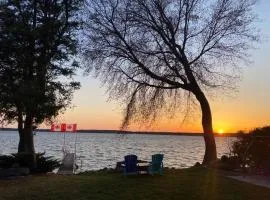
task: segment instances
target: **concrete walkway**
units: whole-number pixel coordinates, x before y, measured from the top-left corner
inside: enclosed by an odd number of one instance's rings
[[[227,176],[227,177],[240,181],[249,183],[260,186],[268,188],[270,188],[270,177],[269,175],[265,176],[261,175],[245,175],[247,176],[241,175],[237,175],[239,176]]]

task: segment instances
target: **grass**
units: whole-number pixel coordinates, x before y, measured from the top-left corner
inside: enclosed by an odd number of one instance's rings
[[[191,199],[202,200],[244,200],[265,200],[270,199],[270,189],[252,185],[227,178],[221,175],[217,172],[204,169],[187,169],[183,170],[174,170],[166,171],[163,176],[151,176],[145,175],[126,177],[118,173],[97,172],[74,176],[58,176],[54,175],[42,176],[33,176],[12,180],[0,180],[0,200],[50,200],[48,199],[77,200],[110,200],[121,199],[125,200],[129,199],[140,200],[146,199],[163,200],[169,199],[171,200],[182,199],[187,200]]]

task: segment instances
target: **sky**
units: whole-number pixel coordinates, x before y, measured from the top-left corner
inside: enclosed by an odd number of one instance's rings
[[[224,94],[221,92],[210,99],[210,103],[212,110],[214,132],[232,133],[241,130],[248,131],[256,127],[270,125],[270,10],[270,0],[261,0],[257,5],[255,11],[260,19],[257,23],[257,26],[260,30],[262,37],[261,41],[251,53],[252,64],[245,66],[241,78],[237,92],[233,91],[232,94]],[[68,123],[78,123],[78,129],[119,129],[122,118],[122,106],[116,101],[108,101],[108,94],[106,94],[106,88],[101,87],[101,82],[89,76],[84,76],[80,72],[75,79],[81,82],[82,88],[74,94],[74,98],[72,102],[73,107],[69,109],[63,114],[59,116],[58,121]],[[170,119],[165,118],[158,121],[150,127],[140,127],[139,124],[134,124],[129,128],[130,130],[151,131],[191,132],[202,132],[200,114],[196,113],[188,119],[185,123],[180,118]]]

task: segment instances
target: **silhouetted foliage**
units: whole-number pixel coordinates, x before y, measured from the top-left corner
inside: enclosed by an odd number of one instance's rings
[[[51,156],[45,156],[45,153],[38,153],[36,154],[36,158],[37,166],[34,168],[30,165],[28,160],[29,156],[28,154],[21,153],[19,154],[14,154],[9,156],[7,155],[0,156],[0,168],[4,168],[21,167],[26,167],[30,169],[31,173],[42,173],[51,172],[55,169],[59,168],[61,165],[60,161],[56,159]]]
[[[194,96],[200,104],[202,112],[202,123],[206,148],[203,164],[208,164],[216,159],[216,147],[213,134],[211,109],[204,91],[210,88],[216,88],[220,86],[231,87],[231,80],[235,75],[236,67],[239,61],[246,58],[247,51],[251,46],[251,42],[257,40],[256,32],[252,26],[254,19],[252,11],[255,0],[243,0],[239,1],[231,0],[135,0],[89,0],[86,8],[85,47],[85,59],[89,64],[89,70],[93,70],[97,77],[101,78],[103,82],[107,83],[111,96],[124,101],[127,105],[123,122],[123,128],[127,127],[130,122],[141,120],[144,124],[147,120],[154,120],[162,110],[172,113],[178,110],[184,102],[182,96]]]
[[[270,170],[270,153],[269,155],[270,149],[270,126],[266,126],[261,128],[257,128],[253,130],[248,133],[238,137],[238,139],[233,143],[232,148],[232,154],[238,158],[240,162],[242,168],[250,168],[254,170]]]
[[[10,168],[15,164],[16,164],[16,160],[15,157],[10,155],[11,156],[5,155],[1,155],[0,158],[0,168],[5,168],[3,169]]]
[[[74,91],[80,87],[79,83],[71,80],[77,67],[79,67],[75,57],[77,53],[77,43],[76,32],[80,24],[77,14],[79,10],[82,0],[59,0],[55,1],[25,0],[0,1],[0,118],[3,123],[10,123],[17,122],[20,138],[18,152],[34,154],[33,136],[32,132],[34,127],[36,127],[45,120],[49,120],[57,115],[69,105]]]
[[[212,166],[212,167],[218,169],[227,170],[231,171],[234,170],[238,169],[237,170],[241,168],[241,164],[240,159],[236,156],[230,156],[224,155],[220,158],[222,159],[217,160]]]

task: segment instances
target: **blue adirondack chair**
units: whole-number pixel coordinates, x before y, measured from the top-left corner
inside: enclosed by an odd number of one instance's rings
[[[148,171],[148,173],[152,175],[156,173],[160,174],[161,176],[163,173],[163,159],[164,155],[162,154],[154,154],[156,155],[152,155],[152,161],[149,166]]]
[[[135,174],[137,174],[138,173],[137,168],[137,156],[135,155],[126,155],[124,158],[124,175]]]

